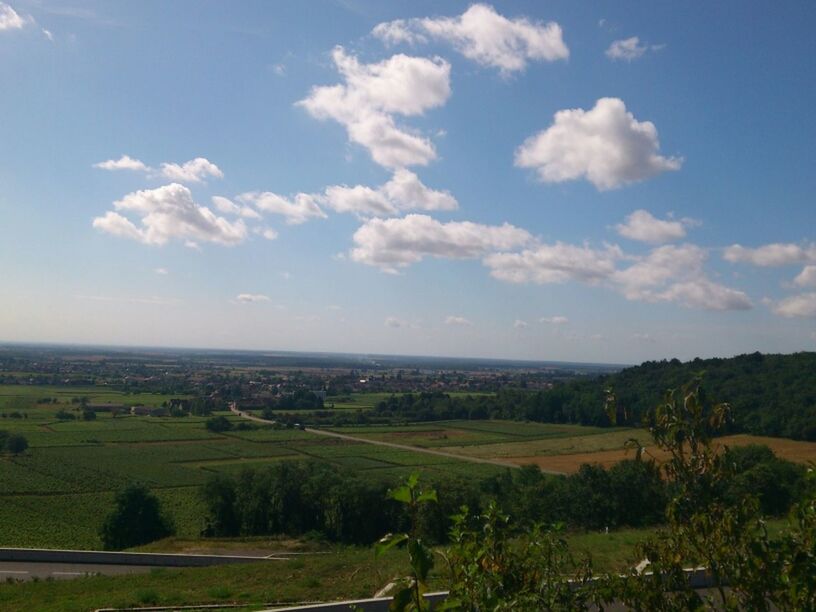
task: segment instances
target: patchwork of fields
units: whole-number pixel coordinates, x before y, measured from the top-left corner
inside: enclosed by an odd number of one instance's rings
[[[501,473],[507,468],[495,465],[473,463],[455,458],[324,437],[295,429],[261,428],[214,433],[205,428],[206,417],[148,417],[100,413],[95,421],[57,420],[56,411],[75,408],[70,399],[80,394],[91,397],[93,402],[158,405],[169,398],[159,395],[124,395],[111,390],[21,386],[0,386],[0,429],[23,433],[30,443],[29,451],[17,457],[0,456],[0,546],[99,548],[98,527],[112,508],[115,491],[130,482],[139,481],[152,488],[173,517],[180,537],[196,538],[206,523],[198,489],[213,473],[236,474],[247,467],[261,468],[282,460],[318,460],[391,484],[418,470],[431,482],[453,477],[478,479]],[[467,457],[497,459],[518,465],[535,464],[548,471],[571,473],[587,462],[609,466],[631,455],[622,449],[627,439],[636,438],[651,451],[647,434],[641,430],[503,421],[448,421],[405,425],[345,427],[333,430],[359,438],[438,450]],[[724,438],[720,442],[733,445],[757,443],[770,445],[780,456],[798,462],[816,461],[816,444],[741,435]],[[354,396],[355,407],[372,406],[379,398]],[[58,398],[58,403],[36,403],[44,397]],[[223,415],[236,423],[244,420],[228,412]],[[22,414],[12,419],[12,410]]]

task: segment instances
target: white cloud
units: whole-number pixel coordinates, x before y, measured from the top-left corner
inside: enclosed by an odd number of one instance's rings
[[[301,224],[313,218],[326,218],[326,215],[317,203],[317,197],[311,194],[299,193],[289,198],[270,192],[249,192],[236,196],[238,200],[245,204],[251,203],[261,211],[284,216],[287,224],[292,225]]]
[[[267,302],[271,300],[268,296],[261,294],[242,293],[237,295],[235,299],[241,303],[250,303]]]
[[[529,327],[528,323],[525,321],[518,319],[516,319],[513,324],[514,329],[524,329],[528,327]]]
[[[0,2],[0,31],[18,29],[22,29],[28,21],[22,17],[8,4]]]
[[[355,56],[347,54],[342,47],[336,47],[331,55],[336,67],[346,82],[340,85],[314,87],[306,98],[297,103],[318,120],[332,119],[345,126],[350,140],[368,149],[375,162],[389,168],[400,168],[413,165],[425,165],[437,157],[431,140],[397,126],[393,115],[413,116],[423,114],[426,110],[443,105],[450,96],[450,65],[440,58],[431,59],[398,55],[374,64],[361,64]]]
[[[616,98],[601,98],[591,110],[571,109],[558,111],[550,127],[530,137],[515,151],[515,166],[535,169],[540,180],[549,184],[584,178],[601,190],[613,189],[634,182],[641,181],[666,171],[679,170],[682,159],[659,156],[659,141],[655,125],[648,121],[638,122],[627,109],[623,101]]]
[[[479,257],[489,252],[519,247],[531,241],[531,235],[524,230],[505,223],[500,226],[490,226],[465,221],[442,223],[426,215],[410,214],[403,218],[372,219],[363,224],[354,234],[353,239],[356,246],[350,252],[351,259],[357,262],[380,267],[383,271],[394,273],[399,269],[420,261],[427,256],[442,258],[463,259]]]
[[[569,58],[569,50],[564,42],[560,25],[554,22],[532,21],[523,17],[509,19],[497,13],[492,6],[484,4],[473,4],[461,15],[453,18],[447,17],[400,20],[378,24],[371,33],[387,44],[410,43],[425,43],[429,38],[444,41],[451,44],[466,57],[484,66],[497,67],[505,74],[525,69],[528,61],[538,60],[553,61]]]
[[[117,170],[148,171],[149,167],[139,160],[123,154],[118,160],[111,159],[94,164],[93,167],[110,171]]]
[[[223,173],[218,166],[205,158],[199,157],[181,164],[166,162],[162,163],[159,169],[152,168],[140,160],[132,158],[127,155],[122,155],[118,160],[111,159],[94,164],[93,167],[110,171],[119,170],[127,170],[144,172],[156,177],[183,183],[198,183],[203,181],[208,177],[223,178]]]
[[[632,339],[637,341],[649,343],[653,343],[657,341],[649,334],[647,333],[632,333]]]
[[[248,206],[238,206],[226,197],[218,196],[213,196],[211,199],[216,209],[225,214],[237,215],[245,218],[254,219],[260,219],[261,215],[254,209]]]
[[[556,315],[556,316],[547,317],[543,317],[538,320],[542,323],[547,323],[553,325],[563,325],[568,323],[569,319],[564,316],[560,316]]]
[[[159,267],[161,268],[156,268],[154,271],[156,274],[164,276],[169,274],[169,271],[165,268]]]
[[[552,245],[542,244],[518,253],[494,253],[484,258],[484,263],[491,271],[491,275],[500,280],[515,283],[534,283],[538,284],[561,283],[571,279],[589,283],[596,283],[609,277],[615,270],[615,261],[623,256],[618,247],[608,247],[602,251],[585,246],[576,246],[558,242]]]
[[[673,220],[661,220],[656,218],[649,212],[641,209],[635,211],[626,217],[625,223],[616,225],[615,228],[618,234],[629,239],[654,244],[659,244],[678,240],[686,236],[686,228],[694,224],[691,219]]]
[[[166,162],[161,164],[160,172],[162,177],[173,181],[184,182],[202,182],[208,177],[223,178],[223,173],[216,165],[203,157],[199,157],[181,164],[171,163]]]
[[[774,308],[774,312],[784,317],[789,318],[799,317],[812,318],[816,317],[816,292],[811,292],[789,297],[778,302]]]
[[[450,315],[445,318],[445,324],[449,326],[473,327],[473,322],[466,318],[461,316],[454,315]]]
[[[641,44],[639,37],[633,35],[633,37],[613,41],[605,53],[608,58],[614,61],[619,60],[630,62],[643,56],[647,51],[651,50],[655,51],[663,48],[663,45],[651,45]]]
[[[268,240],[274,240],[278,238],[278,232],[271,228],[266,228],[261,231],[261,235]]]
[[[677,302],[689,308],[712,310],[747,310],[752,308],[751,301],[745,293],[713,282],[705,278],[699,278],[693,280],[673,284],[665,291],[656,295],[656,299],[663,301]]]
[[[725,260],[734,263],[748,263],[762,267],[768,267],[781,266],[799,263],[816,263],[816,244],[801,245],[790,243],[774,243],[755,248],[750,248],[735,244],[726,248],[723,256]]]
[[[816,265],[807,265],[803,269],[798,276],[794,279],[794,283],[801,287],[816,287]]]
[[[247,237],[247,229],[242,220],[231,222],[213,213],[209,208],[196,204],[189,189],[181,184],[173,183],[155,189],[143,190],[131,193],[113,204],[116,211],[125,211],[140,216],[140,227],[118,212],[108,211],[104,216],[95,218],[92,225],[97,229],[116,236],[128,238],[150,245],[163,245],[173,238],[197,245],[197,241],[213,242],[225,245],[236,245]]]
[[[390,316],[385,319],[384,325],[388,327],[395,328],[399,328],[408,327],[408,323],[396,317]]]
[[[47,29],[43,28],[42,27],[41,31],[44,36],[51,42],[54,42],[54,36],[52,32]]]
[[[547,284],[573,280],[592,285],[602,285],[622,293],[627,299],[651,302],[667,301],[679,303],[688,307],[712,310],[739,310],[751,308],[751,302],[743,292],[714,283],[706,277],[703,266],[707,256],[706,251],[694,245],[668,245],[656,248],[647,255],[639,258],[625,255],[618,246],[607,246],[603,250],[560,243],[552,245],[543,244],[519,253],[497,253],[486,256],[483,261],[494,277],[505,282]],[[616,266],[620,260],[635,260],[629,267],[620,269]]]
[[[360,185],[354,187],[340,186],[331,186],[326,189],[322,200],[330,207],[340,213],[355,213],[358,217],[387,216],[395,215],[401,210],[424,210],[428,211],[441,210],[454,210],[458,208],[458,201],[447,191],[433,190],[424,185],[414,173],[406,169],[398,169],[388,182],[376,189]]]

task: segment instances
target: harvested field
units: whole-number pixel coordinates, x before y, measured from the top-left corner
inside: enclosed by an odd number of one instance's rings
[[[536,465],[543,469],[575,474],[583,463],[597,464],[607,468],[623,460],[634,458],[634,450],[619,449],[595,452],[574,453],[555,455],[541,455],[510,457],[509,461],[518,465]],[[798,463],[816,462],[816,442],[806,442],[787,439],[739,434],[720,438],[716,441],[723,446],[735,447],[756,444],[769,446],[778,457]],[[649,456],[661,462],[667,458],[667,453],[647,446],[646,449]]]

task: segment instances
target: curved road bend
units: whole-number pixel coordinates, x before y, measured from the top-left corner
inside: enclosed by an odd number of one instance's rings
[[[466,456],[444,451],[371,439],[363,438],[321,429],[305,428],[304,431],[314,434],[355,442],[387,447],[396,449],[429,454],[474,463],[495,465],[500,467],[519,468],[519,465],[500,460]],[[239,410],[234,402],[230,404],[230,410],[237,415],[250,420],[266,424],[275,423],[275,421],[264,419]],[[542,469],[543,472],[556,475],[564,475],[560,472]]]

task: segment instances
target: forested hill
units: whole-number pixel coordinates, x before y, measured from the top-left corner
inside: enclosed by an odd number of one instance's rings
[[[565,408],[569,406],[581,413],[591,406],[600,411],[604,390],[611,387],[616,395],[619,407],[625,409],[630,419],[636,422],[645,411],[659,402],[667,389],[681,386],[699,373],[703,373],[703,386],[709,399],[714,402],[727,401],[732,405],[735,430],[750,433],[810,440],[816,440],[816,352],[804,352],[786,355],[753,353],[725,359],[697,359],[684,363],[676,359],[669,361],[650,361],[612,375],[564,384],[548,392],[562,397]]]
[[[725,359],[698,359],[685,363],[676,360],[645,363],[610,375],[561,383],[549,390],[531,391],[521,388],[503,389],[494,396],[452,397],[440,392],[393,396],[377,404],[372,416],[387,421],[395,418],[416,421],[455,419],[487,419],[496,418],[606,426],[612,425],[605,410],[606,389],[612,389],[616,395],[619,415],[618,424],[637,425],[645,411],[655,406],[663,397],[667,389],[680,387],[702,373],[705,396],[713,402],[727,401],[732,405],[734,420],[730,431],[811,440],[816,440],[816,353],[800,353],[788,355],[765,355],[756,353]]]

